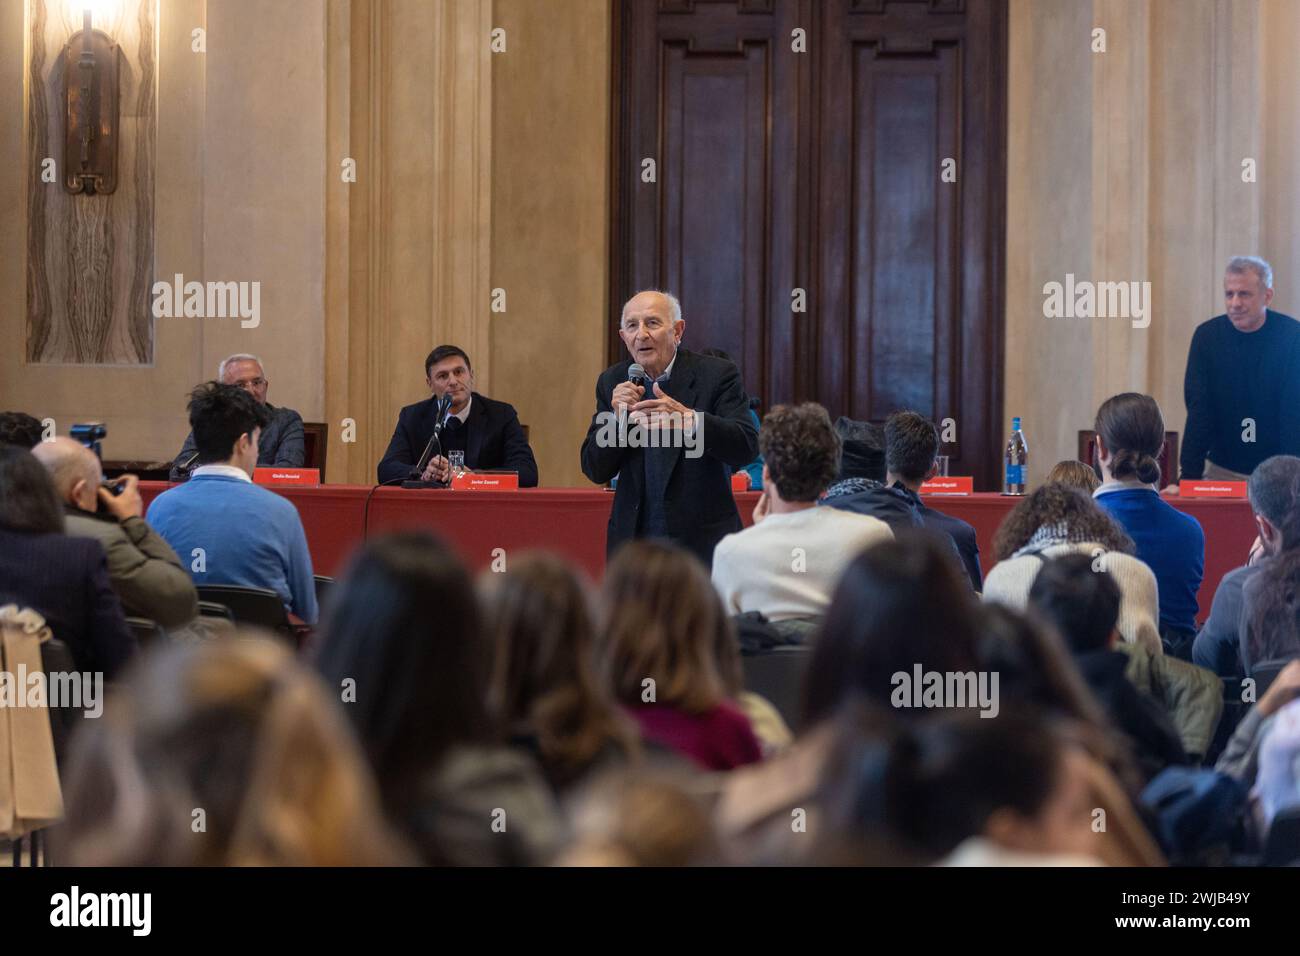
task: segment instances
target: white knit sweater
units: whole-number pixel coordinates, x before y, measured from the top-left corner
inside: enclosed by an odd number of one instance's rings
[[[1072,553],[1092,554],[1101,550],[1100,567],[1112,575],[1122,593],[1118,629],[1123,640],[1141,645],[1152,655],[1164,653],[1158,626],[1158,590],[1155,575],[1145,563],[1135,557],[1119,552],[1107,552],[1100,544],[1082,542],[1053,545],[1041,551],[1044,558],[1049,559]],[[995,601],[1022,611],[1027,606],[1030,589],[1044,561],[1031,554],[1005,559],[994,566],[985,577],[983,595],[984,601]]]

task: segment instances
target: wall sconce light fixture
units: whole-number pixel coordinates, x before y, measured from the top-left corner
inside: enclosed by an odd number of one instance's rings
[[[84,11],[83,28],[71,36],[63,50],[66,107],[63,186],[69,193],[111,194],[117,186],[117,149],[119,133],[119,103],[120,49],[106,33],[92,28],[92,11],[87,7]]]

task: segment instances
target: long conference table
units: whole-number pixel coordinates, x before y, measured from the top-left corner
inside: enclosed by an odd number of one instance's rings
[[[614,494],[596,488],[543,488],[512,491],[477,491],[425,490],[327,484],[316,487],[280,487],[271,489],[292,501],[300,514],[317,574],[341,575],[351,553],[365,538],[397,530],[422,529],[438,532],[475,571],[490,567],[495,557],[504,557],[507,567],[511,557],[532,549],[551,550],[572,560],[598,582],[605,567],[605,534]],[[1200,619],[1208,615],[1213,594],[1225,572],[1243,563],[1256,533],[1248,503],[1241,499],[1170,499],[1171,505],[1199,520],[1206,536],[1205,576],[1199,593]],[[966,496],[927,496],[927,504],[971,523],[977,531],[984,573],[994,565],[992,539],[1001,521],[1019,499],[994,493],[978,493]],[[742,519],[748,527],[759,492],[742,492],[735,495]],[[142,482],[140,487],[146,506],[170,485],[165,482]]]

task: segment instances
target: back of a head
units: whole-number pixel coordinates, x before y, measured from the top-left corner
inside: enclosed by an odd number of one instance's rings
[[[837,477],[840,459],[840,441],[824,408],[816,403],[803,403],[798,405],[777,405],[764,417],[759,433],[759,449],[773,484],[783,500],[791,502],[814,502]]]
[[[404,856],[382,822],[372,780],[351,733],[325,688],[277,642],[241,636],[204,644],[168,647],[143,658],[108,704],[101,719],[87,722],[75,739],[66,780],[68,839],[72,861],[79,865],[363,865],[402,862]]]
[[[1106,550],[1132,554],[1134,550],[1133,541],[1115,521],[1097,505],[1094,499],[1080,490],[1061,483],[1047,483],[1036,489],[1018,503],[1004,519],[994,536],[993,547],[997,561],[1005,560],[1026,545],[1041,531],[1070,542],[1095,543]]]
[[[0,445],[11,445],[30,450],[40,443],[43,437],[42,422],[27,413],[13,411],[0,412]]]
[[[83,480],[93,489],[102,480],[102,471],[98,457],[86,446],[66,436],[59,436],[40,444],[31,452],[42,463],[49,473],[56,492],[62,501],[72,501],[72,489]]]
[[[694,778],[666,768],[648,767],[604,772],[579,790],[568,803],[574,831],[574,842],[560,861],[560,865],[674,867],[718,864],[720,850],[706,801],[693,790]]]
[[[927,671],[968,672],[976,669],[976,635],[972,621],[977,605],[947,540],[918,529],[864,550],[845,571],[834,594],[810,661],[806,688],[805,725],[827,717],[851,698],[859,695],[882,704],[889,702],[894,673],[912,673],[915,664]]]
[[[267,426],[270,420],[268,412],[242,387],[211,381],[196,387],[191,393],[188,405],[189,419],[198,455],[197,465],[226,461],[231,458],[234,447],[241,435]]]
[[[580,769],[577,765],[587,763],[621,728],[610,697],[596,677],[594,662],[594,630],[585,584],[570,565],[554,554],[536,553],[514,557],[505,573],[483,572],[479,582],[486,632],[493,651],[493,669],[489,698],[494,716],[511,728],[523,727],[537,736],[545,764],[553,769],[556,762]]]
[[[1246,628],[1243,637],[1246,643],[1247,658],[1255,663],[1300,655],[1300,502],[1300,458],[1278,454],[1261,462],[1250,476],[1248,490],[1252,509],[1276,528],[1282,537],[1281,551],[1261,565],[1244,589]]]
[[[934,424],[914,411],[899,411],[889,417],[885,425],[886,464],[889,472],[908,482],[918,482],[926,477],[933,465],[940,446],[939,434]]]
[[[1100,486],[1101,482],[1093,468],[1079,460],[1064,460],[1055,464],[1044,480],[1048,483],[1057,483],[1074,488],[1090,495]]]
[[[1248,495],[1253,511],[1267,519],[1282,535],[1282,550],[1290,550],[1300,546],[1300,458],[1289,455],[1275,455],[1266,459],[1255,468],[1248,481]]]
[[[1045,562],[1035,579],[1029,593],[1029,604],[1058,630],[1072,653],[1078,654],[1105,649],[1109,645],[1118,620],[1121,600],[1120,590],[1107,570],[1094,567],[1094,558],[1074,552]]]
[[[1110,471],[1116,481],[1135,479],[1148,485],[1160,482],[1161,473],[1157,458],[1163,447],[1165,439],[1165,425],[1158,405],[1152,396],[1130,392],[1117,395],[1105,401],[1098,410],[1094,427],[1111,456]]]
[[[1057,787],[1066,748],[1047,716],[1038,711],[1008,707],[988,720],[969,713],[947,712],[927,721],[860,724],[862,713],[849,709],[838,715],[836,742],[825,783],[826,843],[872,848],[878,858],[861,862],[907,864],[936,862],[970,838],[984,835],[996,813],[1009,811],[1025,821],[1039,817]],[[894,859],[879,859],[882,853],[891,853]]]
[[[883,482],[886,476],[883,428],[870,422],[857,421],[842,416],[835,421],[835,431],[841,442],[841,456],[837,480],[860,479]]]
[[[340,692],[350,687],[354,695],[345,707],[383,789],[385,805],[392,809],[412,795],[413,783],[457,744],[477,744],[492,738],[486,710],[488,656],[472,582],[462,564],[447,546],[425,532],[401,532],[372,539],[361,549],[332,593],[314,663],[328,686]]]
[[[740,690],[739,652],[732,627],[705,568],[693,554],[678,546],[657,540],[636,540],[620,547],[607,568],[600,595],[598,671],[604,686],[623,704],[640,704],[646,679],[655,680],[656,701],[694,713],[703,713]]]
[[[64,529],[64,516],[62,504],[48,471],[29,450],[15,445],[0,445],[0,529],[25,533],[61,533]]]

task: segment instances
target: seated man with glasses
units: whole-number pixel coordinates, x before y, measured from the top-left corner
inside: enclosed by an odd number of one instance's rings
[[[288,408],[271,406],[266,400],[269,383],[265,377],[262,364],[256,356],[248,354],[236,354],[225,359],[219,364],[217,382],[243,388],[264,408],[270,419],[266,427],[262,429],[256,465],[260,467],[302,467],[305,463],[304,430],[302,416],[296,411]],[[192,431],[172,464],[170,479],[174,482],[187,481],[196,463],[197,449]]]

